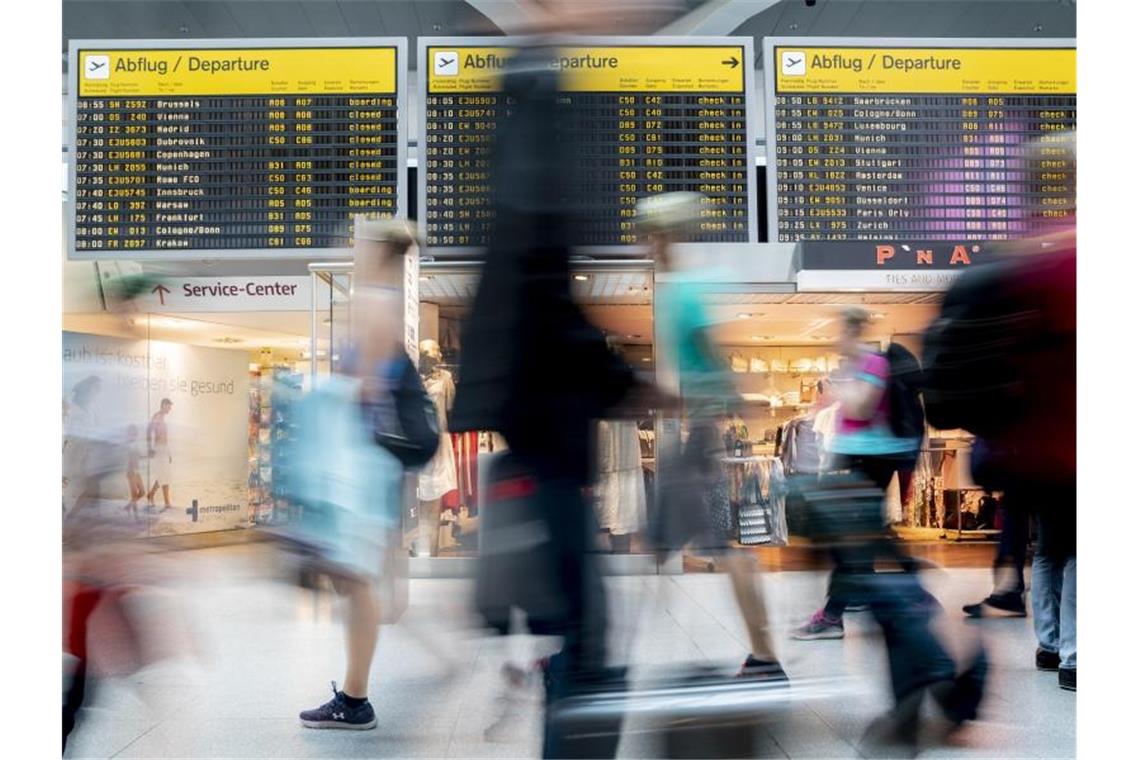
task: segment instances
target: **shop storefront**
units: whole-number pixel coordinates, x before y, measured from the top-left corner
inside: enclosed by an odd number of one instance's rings
[[[73,265],[80,270],[69,279],[68,308],[63,318],[63,445],[65,470],[82,468],[79,446],[88,430],[111,437],[124,447],[126,464],[122,477],[106,484],[115,518],[151,537],[203,533],[272,524],[289,518],[272,497],[272,445],[282,423],[275,411],[276,390],[283,384],[300,384],[309,378],[310,366],[327,364],[327,356],[311,353],[307,311],[296,308],[308,298],[308,278],[251,276],[206,278],[167,276],[126,313],[95,310],[101,303],[100,282],[110,285],[119,273],[108,267]],[[274,300],[266,310],[256,299],[220,297],[218,293],[251,288]],[[69,491],[65,486],[64,509],[68,508]],[[289,294],[303,283],[304,293]],[[229,312],[238,303],[247,310]],[[213,294],[195,293],[208,286]]]

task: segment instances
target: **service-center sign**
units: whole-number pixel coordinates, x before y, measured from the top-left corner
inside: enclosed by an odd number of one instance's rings
[[[312,282],[310,277],[271,277],[169,278],[154,286],[144,301],[147,311],[206,312],[275,311],[305,311],[312,307]]]

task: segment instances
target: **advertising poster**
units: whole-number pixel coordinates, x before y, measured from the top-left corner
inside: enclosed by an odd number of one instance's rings
[[[103,518],[133,522],[149,536],[180,534],[243,527],[249,524],[247,477],[248,356],[241,351],[197,347],[173,343],[63,332],[64,476],[75,475],[83,440],[105,441],[122,455],[104,483]],[[70,477],[63,490],[63,509],[74,508],[77,477]]]

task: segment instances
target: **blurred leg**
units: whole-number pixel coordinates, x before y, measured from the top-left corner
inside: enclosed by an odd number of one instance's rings
[[[1059,651],[1061,658],[1060,667],[1066,669],[1075,669],[1077,654],[1077,611],[1076,607],[1077,581],[1077,564],[1076,557],[1072,556],[1064,563],[1062,571],[1063,577],[1060,598],[1060,626]]]
[[[338,582],[338,590],[346,600],[346,673],[342,690],[347,696],[364,699],[368,694],[369,674],[379,635],[380,615],[379,603],[372,585],[366,582],[354,580]]]
[[[1055,563],[1039,546],[1034,556],[1032,568],[1032,604],[1034,628],[1040,648],[1050,652],[1058,652],[1060,647],[1060,625],[1059,618],[1061,581]]]
[[[733,553],[723,557],[723,563],[728,572],[735,598],[748,631],[752,655],[758,659],[773,662],[778,660],[770,637],[766,607],[758,580],[754,576],[753,569],[754,561],[750,555]]]

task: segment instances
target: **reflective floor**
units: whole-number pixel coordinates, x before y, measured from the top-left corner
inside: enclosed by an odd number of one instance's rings
[[[167,604],[147,607],[151,622],[161,624],[169,645],[192,654],[127,676],[104,679],[67,752],[68,757],[499,757],[538,757],[540,745],[540,693],[536,678],[510,688],[501,673],[505,661],[524,663],[545,652],[549,642],[528,637],[492,638],[466,627],[469,580],[412,580],[411,606],[399,625],[384,627],[371,687],[380,727],[366,732],[304,730],[297,724],[297,711],[323,703],[331,696],[329,682],[343,677],[342,633],[331,598],[273,582],[266,548],[249,546],[177,553],[169,559],[173,592]],[[757,756],[803,758],[859,757],[857,745],[868,723],[890,705],[883,647],[868,613],[848,614],[844,640],[796,642],[787,633],[818,606],[826,586],[825,572],[799,571],[767,574],[763,580],[782,658],[793,682],[789,701],[768,711]],[[924,580],[948,611],[940,620],[956,653],[965,657],[982,635],[991,655],[992,678],[982,720],[955,737],[954,743],[925,746],[923,757],[1071,757],[1075,755],[1075,694],[1058,690],[1055,674],[1036,672],[1031,620],[1006,619],[967,624],[957,610],[989,591],[990,572],[979,568],[924,572]],[[746,633],[735,609],[726,576],[716,574],[611,578],[614,654],[633,663],[634,682],[679,662],[702,662],[733,668],[746,654]],[[619,748],[620,757],[649,757],[661,754],[642,718],[630,718]]]

